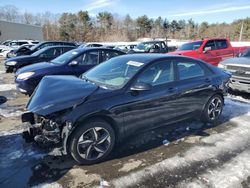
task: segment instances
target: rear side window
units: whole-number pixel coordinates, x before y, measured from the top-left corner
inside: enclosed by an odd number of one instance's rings
[[[217,40],[215,41],[216,45],[216,48],[219,49],[224,49],[228,47],[227,42],[226,40]]]
[[[100,51],[101,53],[102,61],[106,61],[114,57],[121,55],[121,53],[115,51],[109,50],[111,51],[106,50],[102,50]]]
[[[193,62],[177,62],[177,68],[180,81],[181,80],[182,80],[198,77],[205,76],[205,70],[201,67],[199,63]]]
[[[161,48],[164,49],[166,48],[166,46],[164,42],[159,43],[161,44]]]
[[[65,47],[64,46],[62,54],[63,53],[64,53],[73,49],[75,48],[71,48]]]

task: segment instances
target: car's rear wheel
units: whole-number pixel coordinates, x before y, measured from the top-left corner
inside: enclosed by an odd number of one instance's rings
[[[115,140],[115,133],[111,126],[106,122],[100,119],[97,119],[90,121],[81,126],[80,124],[72,134],[70,138],[69,146],[70,152],[72,156],[78,163],[83,164],[92,164],[100,162],[106,159],[112,150],[114,146]]]
[[[222,112],[224,103],[223,100],[223,99],[220,95],[216,94],[217,95],[212,96],[207,103],[203,112],[202,116],[202,120],[205,122],[212,123],[216,122],[219,118]]]

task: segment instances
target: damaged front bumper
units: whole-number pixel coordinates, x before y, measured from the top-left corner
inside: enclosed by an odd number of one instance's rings
[[[40,146],[44,148],[52,148],[50,147],[56,148],[54,147],[60,148],[63,154],[67,154],[66,144],[69,133],[69,129],[67,128],[70,126],[61,126],[57,124],[57,123],[53,121],[37,115],[31,112],[27,112],[23,114],[22,115],[22,122],[27,124],[27,130],[23,135],[24,138],[27,142],[34,141]]]

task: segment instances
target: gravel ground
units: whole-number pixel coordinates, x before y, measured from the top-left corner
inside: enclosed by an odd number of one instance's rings
[[[25,143],[22,137],[22,133],[25,127],[20,120],[20,115],[25,109],[25,105],[28,101],[28,97],[17,92],[13,80],[13,74],[5,74],[3,63],[0,63],[0,96],[6,96],[8,100],[5,104],[0,105],[0,187],[51,187],[55,188],[60,187],[97,187],[106,180],[113,187],[216,187],[220,188],[225,187],[250,187],[250,96],[247,94],[237,93],[233,93],[226,97],[224,110],[220,121],[215,125],[205,125],[198,121],[191,120],[168,126],[127,138],[125,142],[117,146],[114,153],[109,160],[99,164],[88,166],[78,166],[70,157],[62,156],[56,150],[52,151],[43,150],[33,143]]]

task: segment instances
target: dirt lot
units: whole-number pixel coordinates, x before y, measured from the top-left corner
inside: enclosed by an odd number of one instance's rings
[[[224,110],[221,120],[215,125],[205,125],[198,121],[191,120],[147,132],[128,138],[121,144],[115,147],[115,151],[109,160],[100,164],[89,166],[77,166],[70,157],[60,155],[58,151],[49,151],[39,148],[36,144],[23,142],[22,133],[25,127],[20,120],[20,115],[25,109],[25,105],[28,101],[28,97],[17,92],[14,83],[14,74],[5,74],[3,63],[0,63],[0,95],[6,96],[9,100],[4,104],[0,106],[0,186],[9,188],[20,187],[91,187],[99,186],[100,182],[107,181],[113,187],[228,187],[250,187],[250,97],[246,94],[230,95],[226,97]]]

